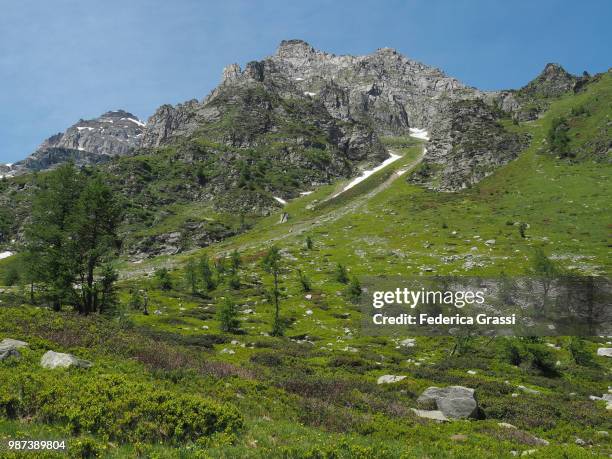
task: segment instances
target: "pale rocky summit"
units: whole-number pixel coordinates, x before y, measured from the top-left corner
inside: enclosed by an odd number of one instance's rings
[[[31,156],[13,165],[12,169],[18,173],[30,171],[50,169],[62,163],[72,161],[79,166],[104,162],[115,156],[126,155],[141,144],[145,124],[134,115],[123,110],[107,112],[97,118],[89,120],[80,120],[65,131],[52,136],[45,140]]]
[[[435,408],[444,414],[448,418],[456,419],[473,418],[477,418],[479,414],[479,407],[474,395],[474,389],[461,386],[451,386],[443,388],[430,387],[425,390],[417,400],[420,404]]]
[[[92,366],[92,363],[88,361],[80,359],[71,354],[62,353],[58,353],[53,351],[48,351],[42,356],[41,361],[41,366],[49,369],[64,368],[73,367],[88,368]]]

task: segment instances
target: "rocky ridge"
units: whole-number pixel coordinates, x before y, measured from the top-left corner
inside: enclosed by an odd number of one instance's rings
[[[44,141],[31,156],[8,167],[6,171],[6,175],[14,175],[31,171],[50,169],[61,163],[72,161],[79,166],[104,162],[115,156],[125,155],[140,145],[141,140],[144,130],[145,124],[134,115],[123,110],[108,111],[97,118],[89,120],[80,120],[62,133],[55,134]]]

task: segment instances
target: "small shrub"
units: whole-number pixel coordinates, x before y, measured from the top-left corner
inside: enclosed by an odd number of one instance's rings
[[[310,280],[302,271],[298,269],[298,275],[301,286],[303,291],[306,292],[310,292],[311,290],[311,284]]]
[[[159,268],[155,270],[155,276],[157,283],[158,287],[162,290],[172,290],[172,282],[168,268]]]
[[[334,277],[336,281],[341,282],[339,283],[347,284],[349,280],[348,275],[346,268],[346,267],[339,263],[338,263],[335,270]]]
[[[349,300],[354,303],[357,303],[361,297],[362,291],[361,285],[357,277],[353,276],[346,290],[346,295]]]
[[[239,290],[241,286],[240,278],[239,277],[237,273],[235,273],[229,278],[228,285],[231,289],[235,290]]]
[[[250,358],[250,361],[257,364],[274,367],[281,365],[283,361],[281,357],[277,353],[271,352],[261,352],[254,355]]]
[[[579,337],[572,337],[569,343],[569,351],[575,363],[582,366],[589,366],[593,365],[594,361],[592,354],[587,350],[585,345],[584,340]]]

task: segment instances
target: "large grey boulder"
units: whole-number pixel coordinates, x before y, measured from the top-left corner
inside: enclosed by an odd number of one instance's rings
[[[52,351],[48,351],[42,356],[41,361],[41,366],[45,368],[51,369],[60,368],[67,368],[73,366],[83,368],[88,368],[92,366],[92,363],[88,361],[80,359],[71,354],[59,353]]]
[[[442,412],[446,417],[455,419],[476,418],[479,412],[478,405],[474,395],[474,389],[468,388],[461,386],[450,386],[445,388],[431,387],[427,388],[417,400],[418,403],[431,406]]]

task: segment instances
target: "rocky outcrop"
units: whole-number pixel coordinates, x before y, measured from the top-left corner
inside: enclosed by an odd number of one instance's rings
[[[134,115],[123,110],[108,111],[96,119],[86,120],[81,120],[69,128],[63,133],[59,133],[50,137],[43,142],[32,155],[12,166],[13,173],[21,173],[52,168],[61,163],[72,161],[79,166],[107,161],[114,156],[127,154],[141,143],[145,125]]]
[[[92,363],[88,361],[80,359],[71,354],[59,353],[52,351],[48,351],[42,356],[41,361],[41,366],[48,369],[65,368],[73,367],[88,368],[92,366]]]
[[[549,63],[536,78],[523,87],[517,90],[494,91],[488,94],[487,98],[494,103],[503,111],[512,115],[516,120],[525,121],[537,119],[539,115],[547,109],[551,101],[571,91],[578,91],[591,80],[588,75],[578,77],[570,74],[558,64]]]
[[[427,152],[418,172],[408,178],[413,182],[423,184],[431,189],[439,191],[456,191],[477,183],[501,166],[516,158],[522,149],[526,147],[528,139],[507,131],[499,122],[498,117],[493,109],[480,99],[450,102],[438,123],[430,133],[430,141],[427,145]]]
[[[474,395],[474,389],[458,386],[450,386],[445,388],[430,387],[425,390],[417,400],[418,403],[436,409],[442,413],[445,417],[453,419],[478,418],[479,412],[479,407]]]

